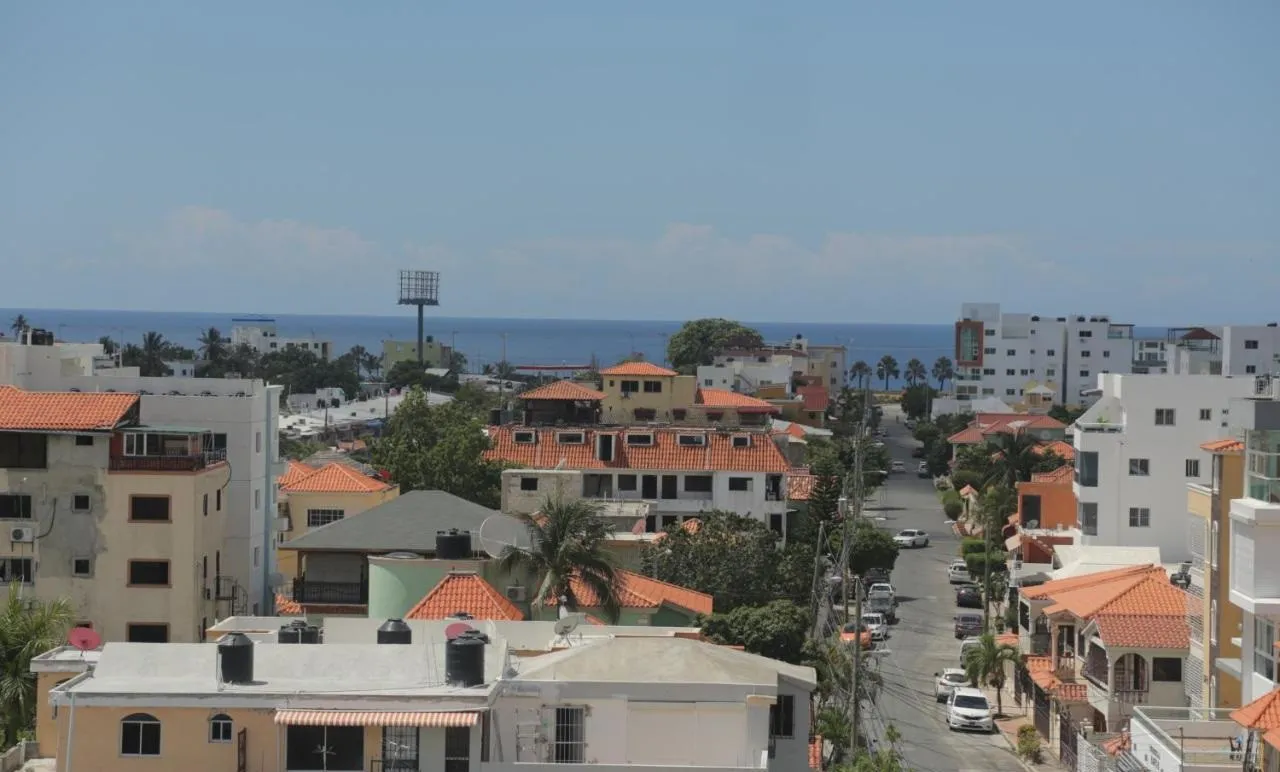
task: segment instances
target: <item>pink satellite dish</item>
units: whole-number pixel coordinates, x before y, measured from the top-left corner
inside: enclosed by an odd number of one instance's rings
[[[73,647],[82,651],[88,651],[96,649],[101,645],[101,639],[100,635],[90,628],[82,627],[78,627],[71,630],[68,636],[68,643]]]
[[[452,640],[473,629],[471,626],[463,622],[456,622],[447,626],[445,630],[445,635],[447,640]]]

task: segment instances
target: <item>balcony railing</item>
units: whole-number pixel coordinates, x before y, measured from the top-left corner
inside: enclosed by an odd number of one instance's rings
[[[144,456],[112,456],[109,460],[109,471],[176,472],[188,472],[199,471],[226,460],[226,450],[212,450],[195,454]]]
[[[1148,703],[1151,695],[1147,689],[1117,689],[1110,692],[1112,699],[1125,704],[1138,705],[1143,705]]]
[[[1110,688],[1109,683],[1109,669],[1105,663],[1100,664],[1093,662],[1087,662],[1082,670],[1082,674],[1084,678],[1105,691]]]
[[[300,579],[293,583],[293,600],[300,603],[364,605],[368,604],[368,591],[367,584],[363,582],[338,582],[306,580]]]
[[[1034,633],[1030,635],[1031,647],[1031,654],[1035,656],[1041,656],[1048,655],[1050,650],[1052,638],[1051,633]]]

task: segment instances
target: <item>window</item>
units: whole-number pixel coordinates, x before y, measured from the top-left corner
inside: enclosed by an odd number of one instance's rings
[[[1037,523],[1041,520],[1042,506],[1042,500],[1040,495],[1022,495],[1019,509],[1021,522],[1031,528],[1037,527],[1029,524],[1033,522]]]
[[[202,443],[204,451],[225,451],[227,447],[227,433],[213,433],[203,435]]]
[[[1185,476],[1188,477],[1198,478],[1200,475],[1200,461],[1197,459],[1185,459]]]
[[[770,529],[778,535],[783,535],[784,531],[783,522],[783,515],[776,513],[772,513],[770,516]]]
[[[128,586],[168,586],[170,582],[170,564],[168,560],[129,560]]]
[[[652,434],[632,434],[628,433],[626,437],[628,445],[639,446],[650,446],[654,444],[654,439]]]
[[[712,480],[711,476],[701,475],[689,475],[684,478],[684,489],[686,492],[709,493],[712,491]]]
[[[653,421],[656,417],[656,409],[652,408],[634,408],[633,413],[636,421]]]
[[[778,695],[775,705],[770,706],[770,738],[794,738],[794,695]]]
[[[1244,345],[1245,350],[1255,350],[1259,348],[1259,342],[1256,340],[1245,340]]]
[[[1199,409],[1199,420],[1204,421],[1210,421],[1212,418],[1212,409]]]
[[[202,512],[203,516],[207,516],[209,512],[209,496],[206,492],[202,499]]]
[[[709,378],[704,380],[704,387],[708,388],[712,388],[714,385],[714,380]]]
[[[418,727],[401,727],[389,726],[383,728],[382,747],[382,771],[387,772],[406,772],[418,770],[420,750],[419,731]],[[452,731],[446,728],[446,732]]]
[[[1274,622],[1255,616],[1253,645],[1254,651],[1254,673],[1271,681],[1277,680],[1276,657],[1276,626]]]
[[[1129,460],[1129,476],[1149,476],[1150,472],[1150,466],[1149,459],[1139,458],[1133,458]]]
[[[617,476],[617,489],[620,491],[635,491],[637,488],[637,476],[633,474],[625,474]]]
[[[34,570],[33,559],[22,557],[10,557],[8,558],[0,558],[0,584],[7,584],[15,582],[26,584],[33,584]]]
[[[1096,536],[1098,531],[1098,507],[1097,503],[1085,502],[1080,502],[1078,506],[1078,526],[1084,535]]]
[[[520,491],[528,491],[530,492],[539,490],[539,480],[535,477],[520,477]]]
[[[1104,358],[1110,358],[1111,354],[1112,353],[1108,350],[1104,350],[1103,355]]]
[[[92,576],[92,559],[87,557],[80,557],[72,559],[72,573],[74,577],[83,578],[87,578]]]
[[[640,381],[630,380],[622,380],[620,383],[622,393],[627,394],[639,392],[640,388]]]
[[[33,469],[47,469],[47,435],[0,432],[0,468]]]
[[[1056,375],[1056,368],[1046,368],[1046,377],[1052,377]]]
[[[705,446],[706,442],[706,436],[701,434],[680,434],[677,439],[678,445],[689,447],[698,447]]]
[[[646,393],[662,393],[662,381],[647,380],[644,381],[643,390]]]
[[[1211,525],[1211,542],[1209,560],[1211,567],[1216,568],[1218,562],[1219,540],[1220,533],[1219,528],[1219,523],[1215,520]]]
[[[0,519],[31,519],[31,505],[32,499],[30,495],[20,494],[0,494]]]
[[[751,478],[743,477],[730,477],[728,483],[728,490],[738,492],[746,492],[751,490]]]
[[[1006,376],[1015,376],[1016,374],[1016,369],[1006,369]]]
[[[555,763],[585,763],[585,707],[555,707],[554,712],[555,733],[551,761]]]
[[[1098,487],[1098,471],[1099,465],[1097,452],[1081,451],[1076,454],[1075,477],[1076,482],[1083,487]]]
[[[989,348],[984,348],[984,355],[995,355],[997,350],[993,347]]]
[[[677,515],[663,515],[661,519],[661,526],[663,530],[667,530],[678,524]]]
[[[161,724],[156,718],[148,714],[138,713],[129,715],[122,719],[121,726],[120,755],[125,756],[159,756],[161,747]]]
[[[360,726],[287,726],[286,731],[286,749],[285,770],[324,770],[351,772],[365,769],[364,748],[365,728]]]
[[[1007,388],[1006,391],[1006,396],[1012,396],[1016,395],[1016,389],[1012,388]]]
[[[1014,349],[1009,349],[1005,352],[1007,356],[1016,356],[1016,350]]]
[[[723,412],[706,412],[706,419],[711,422],[718,422],[722,420],[723,416]]]
[[[256,545],[253,549],[253,567],[256,568],[260,566],[261,554],[261,547]]]
[[[1152,682],[1159,682],[1180,683],[1182,679],[1182,659],[1173,657],[1152,657]]]
[[[1046,352],[1046,356],[1050,357],[1054,357],[1055,355],[1055,350],[1053,349],[1048,349]]]
[[[233,723],[231,718],[225,714],[216,714],[210,720],[209,742],[214,743],[228,743],[232,741],[233,733]]]
[[[323,508],[307,509],[307,520],[308,528],[316,528],[343,519],[345,515],[345,510],[341,509]]]
[[[1079,331],[1079,338],[1092,338],[1092,331],[1086,330]]]
[[[748,435],[739,435],[732,438],[732,447],[737,448],[745,448],[751,446],[751,437]]]
[[[262,450],[262,434],[260,430],[255,433],[255,453],[260,453]]]
[[[94,437],[91,435],[76,435],[75,440],[75,446],[85,446],[92,447],[94,444]]]
[[[1080,377],[1089,377],[1090,371],[1086,369],[1078,371],[1080,372]]]
[[[253,506],[255,510],[261,507],[261,489],[254,489],[254,501]]]
[[[1140,528],[1150,527],[1150,509],[1146,507],[1131,507],[1129,510],[1129,527]]]
[[[983,375],[995,375],[996,373],[995,368],[985,368],[981,371]]]
[[[136,495],[131,495],[130,502],[129,522],[170,522],[170,496]]]
[[[535,432],[531,431],[518,431],[514,433],[513,439],[516,444],[535,444],[537,436]]]
[[[1256,365],[1249,364],[1251,365],[1246,365],[1245,370],[1246,374],[1256,374],[1257,370]]]
[[[557,434],[557,442],[561,444],[585,444],[585,434],[582,432],[561,432]]]
[[[673,420],[677,421],[681,421],[685,420],[687,411],[682,408],[676,408],[671,410]]]
[[[1160,426],[1171,426],[1175,425],[1175,410],[1166,408],[1157,408],[1155,411],[1155,425]]]
[[[222,489],[220,488],[215,491],[215,511],[221,511],[222,507]]]
[[[1080,354],[1082,358],[1088,358],[1091,356],[1091,352],[1088,350],[1081,350]]]
[[[1218,640],[1218,609],[1216,599],[1211,599],[1210,608],[1210,641],[1216,644]]]

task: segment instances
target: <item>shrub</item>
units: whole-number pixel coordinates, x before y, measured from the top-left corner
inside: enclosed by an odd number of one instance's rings
[[[1032,763],[1039,764],[1042,760],[1042,741],[1035,727],[1029,724],[1019,727],[1017,734],[1016,747],[1017,753],[1020,757]]]
[[[983,487],[984,476],[981,472],[965,469],[956,469],[951,474],[952,485],[958,490],[962,490],[967,485],[972,487],[976,490],[981,491]]]
[[[963,557],[973,554],[979,555],[987,552],[987,545],[985,540],[981,538],[964,538],[960,545],[960,555]]]
[[[964,511],[963,503],[957,501],[946,501],[943,505],[943,510],[947,519],[951,521],[956,521]]]

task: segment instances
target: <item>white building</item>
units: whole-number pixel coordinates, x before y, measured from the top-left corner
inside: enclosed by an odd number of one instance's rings
[[[1170,331],[1169,352],[1170,371],[1182,374],[1219,374],[1232,376],[1280,374],[1280,328],[1274,322],[1266,325],[1234,325],[1222,327],[1203,327],[1183,328]]]
[[[716,356],[713,364],[697,367],[698,387],[727,390],[752,395],[762,386],[783,385],[787,395],[793,394],[792,383],[793,375],[797,371],[796,358],[789,353],[764,351],[760,352],[738,352]],[[806,369],[806,364],[799,369]]]
[[[964,303],[956,326],[955,389],[958,399],[974,399],[993,395],[1011,404],[1022,403],[1025,391],[1041,386],[1053,389],[1055,403],[1086,404],[1090,399],[1081,393],[1092,389],[1099,374],[1131,372],[1134,355],[1133,325],[1113,323],[1108,316],[1069,315],[1056,317],[1002,312],[998,303]]]
[[[263,317],[232,318],[231,343],[235,345],[246,344],[261,354],[273,353],[295,347],[310,351],[322,359],[329,359],[332,354],[333,342],[313,337],[281,338],[278,334],[277,325],[275,319]]]
[[[1220,437],[1227,422],[1229,400],[1253,394],[1254,379],[1211,376],[1106,374],[1098,377],[1099,398],[1075,423],[1076,478],[1072,486],[1078,502],[1080,537],[1076,543],[1160,548],[1164,563],[1187,560],[1190,555],[1185,519],[1187,482],[1212,483],[1212,456],[1199,446]]]

